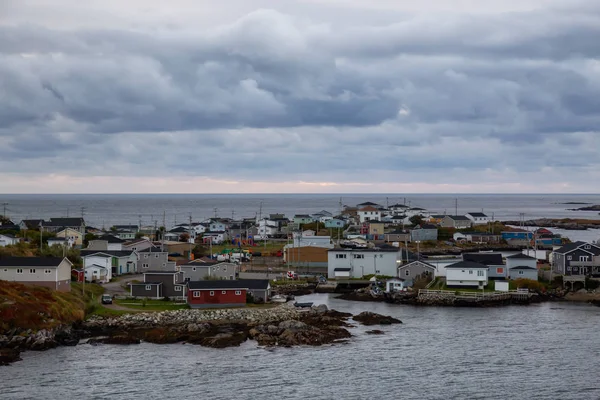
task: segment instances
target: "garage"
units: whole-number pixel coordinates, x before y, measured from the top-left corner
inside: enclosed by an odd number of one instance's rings
[[[335,268],[334,270],[334,274],[336,279],[341,278],[350,278],[350,276],[351,268]]]

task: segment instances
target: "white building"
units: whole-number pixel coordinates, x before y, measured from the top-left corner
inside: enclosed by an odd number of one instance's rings
[[[19,238],[17,238],[11,235],[5,234],[0,234],[0,247],[3,247],[9,245],[14,245],[18,243],[19,242]]]
[[[293,233],[293,243],[291,247],[303,247],[310,246],[314,247],[333,248],[330,236],[316,236],[313,231],[306,231],[301,234],[297,233]]]
[[[360,278],[366,275],[372,274],[388,276],[397,276],[397,267],[401,261],[401,258],[399,249],[377,249],[379,248],[364,249],[334,248],[328,251],[328,276],[330,279],[350,277],[353,278]]]
[[[360,223],[364,223],[365,222],[374,220],[376,221],[380,221],[381,219],[381,211],[374,207],[370,206],[365,206],[367,207],[360,208],[357,213],[359,217]]]
[[[486,215],[486,214],[478,212],[471,212],[464,215],[472,221],[473,225],[483,225],[487,224],[491,222],[491,218]]]
[[[476,287],[482,290],[488,283],[488,266],[479,263],[468,261],[462,261],[446,266],[446,282],[447,286],[465,286]]]
[[[112,278],[111,273],[111,269],[97,265],[90,265],[85,268],[85,277],[86,281],[95,281],[101,283],[108,283]]]
[[[276,235],[278,231],[278,224],[274,221],[264,218],[266,219],[259,220],[257,230],[257,234],[255,235],[255,239],[264,239]]]

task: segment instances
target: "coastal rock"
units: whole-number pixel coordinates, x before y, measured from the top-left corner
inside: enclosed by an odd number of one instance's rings
[[[308,329],[308,325],[302,322],[294,320],[287,320],[289,321],[284,321],[279,324],[279,329],[284,330],[289,330],[293,332],[303,331]]]
[[[365,332],[366,334],[375,335],[383,335],[384,333],[383,331],[379,330],[370,330]]]
[[[365,311],[353,317],[354,320],[359,322],[364,325],[370,326],[371,325],[382,325],[399,324],[403,322],[399,320],[390,316],[386,316],[379,314],[371,312]]]
[[[0,348],[0,366],[5,366],[10,364],[10,363],[22,360],[20,357],[20,350],[11,348]]]
[[[201,340],[199,344],[203,346],[215,348],[223,348],[230,347],[239,346],[247,340],[247,335],[243,332],[237,332],[235,333],[220,333],[216,335],[211,337],[207,337]]]
[[[328,307],[326,305],[322,304],[313,308],[314,311],[318,313],[326,313],[328,311]]]

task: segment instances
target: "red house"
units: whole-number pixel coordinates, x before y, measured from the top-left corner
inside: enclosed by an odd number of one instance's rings
[[[206,281],[190,281],[187,283],[188,287],[187,294],[187,304],[192,308],[213,308],[236,307],[242,307],[246,305],[246,295],[248,288],[243,281],[229,280],[208,280]]]

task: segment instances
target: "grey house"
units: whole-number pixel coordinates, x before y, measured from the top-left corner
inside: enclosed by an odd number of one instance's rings
[[[525,279],[538,280],[538,273],[537,269],[529,266],[517,266],[509,269],[509,279],[513,280],[516,279]]]
[[[195,263],[190,263],[177,266],[183,274],[184,280],[191,281],[197,281],[209,279],[218,280],[234,280],[238,278],[239,274],[239,266],[233,263],[224,262],[212,263]]]
[[[52,218],[48,221],[42,223],[43,229],[49,232],[58,232],[64,229],[68,228],[79,231],[80,233],[85,234],[85,222],[83,218]]]
[[[144,273],[144,283],[135,283],[130,285],[130,294],[134,297],[143,297],[162,298],[166,297],[173,298],[181,298],[185,297],[185,283],[182,272],[174,271],[149,271]]]
[[[445,215],[440,224],[441,227],[460,229],[470,228],[472,224],[471,220],[465,216],[453,216]]]
[[[238,281],[248,288],[247,293],[250,293],[254,299],[255,303],[266,303],[271,297],[271,288],[269,280],[265,279],[247,279]]]
[[[503,259],[501,253],[463,253],[463,261],[469,261],[479,263],[488,266],[488,278],[492,280],[506,279],[507,275],[507,269],[503,262]]]
[[[423,261],[415,261],[402,265],[398,266],[398,277],[404,280],[404,286],[412,286],[413,282],[417,279],[428,278],[433,278],[436,271],[436,267],[430,264]]]
[[[424,224],[416,227],[410,232],[412,242],[419,241],[438,241],[438,230],[436,226],[428,224]]]
[[[139,272],[144,273],[148,271],[154,271],[158,270],[165,271],[175,271],[175,262],[170,262],[168,259],[168,252],[164,251],[157,247],[150,247],[145,249],[138,252],[139,256],[138,267]]]
[[[589,275],[596,276],[600,275],[600,246],[593,244],[580,241],[567,244],[552,253],[553,261],[553,272],[564,275]]]

